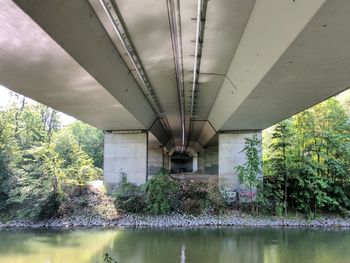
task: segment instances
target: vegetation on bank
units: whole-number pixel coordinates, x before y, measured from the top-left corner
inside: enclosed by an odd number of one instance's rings
[[[271,133],[265,137],[263,168],[264,177],[260,188],[258,200],[262,209],[269,213],[286,216],[288,212],[298,212],[309,215],[315,215],[319,213],[336,213],[344,215],[348,214],[350,207],[350,122],[345,108],[334,97],[274,126]]]
[[[143,185],[137,186],[129,182],[124,178],[113,194],[115,206],[122,212],[135,213],[146,213],[155,215],[164,214],[168,214],[173,212],[197,215],[203,213],[210,213],[217,214],[222,212],[229,206],[229,198],[225,195],[225,191],[221,190],[216,183],[212,182],[207,183],[191,181],[180,181],[170,177],[165,170],[161,170],[158,174],[154,176]]]
[[[28,105],[24,97],[19,97],[16,101],[0,112],[0,217],[8,219],[38,219],[51,217],[57,214],[58,209],[67,196],[68,189],[72,186],[81,189],[87,181],[102,177],[102,132],[81,122],[75,122],[67,127],[62,128],[56,111],[41,104]]]

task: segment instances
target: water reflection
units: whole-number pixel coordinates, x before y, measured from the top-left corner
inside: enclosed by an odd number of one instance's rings
[[[55,232],[32,231],[22,232],[4,231],[0,232],[0,262],[7,263],[33,262],[38,263],[71,262],[78,263],[101,262],[102,256],[106,251],[120,263],[186,263],[210,263],[214,262],[223,263],[292,263],[296,262],[321,263],[337,263],[350,262],[350,231],[303,230],[263,229],[251,229],[219,228],[213,229],[204,228],[200,229],[157,230],[141,229],[101,230]]]
[[[186,249],[184,244],[183,243],[181,250],[181,258],[180,263],[186,263],[186,254],[185,253]]]

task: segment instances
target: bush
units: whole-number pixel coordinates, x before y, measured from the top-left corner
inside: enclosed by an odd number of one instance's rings
[[[36,190],[30,189],[30,191],[26,192],[21,195],[13,196],[9,199],[16,212],[14,216],[18,219],[22,219],[39,220],[46,219],[54,217],[57,213],[61,204],[61,198],[58,193],[50,192],[46,189],[41,189]]]
[[[47,219],[55,216],[57,213],[60,207],[61,203],[61,198],[59,194],[55,193],[50,193],[46,200],[45,204],[43,204],[43,205],[40,212],[37,217],[39,219]]]
[[[210,203],[211,212],[216,213],[221,213],[225,211],[229,206],[232,202],[232,197],[225,190],[221,188],[216,184],[209,183],[208,186],[208,199]]]
[[[180,188],[180,184],[176,181],[170,178],[164,170],[161,170],[157,175],[153,176],[150,180],[145,183],[145,200],[146,210],[152,214],[166,214],[171,212],[175,210],[178,206]]]
[[[203,212],[205,210],[210,207],[210,203],[208,194],[207,189],[207,185],[206,183],[191,181],[186,181],[182,183],[182,189],[180,198],[181,200],[180,205],[181,203],[180,208],[181,212],[189,214],[199,214]]]
[[[281,216],[284,212],[284,206],[283,193],[284,195],[283,186],[283,181],[280,177],[274,176],[265,176],[263,181],[258,185],[256,202],[258,207],[259,213],[267,215],[272,215]]]
[[[143,193],[142,188],[138,186],[127,181],[126,177],[124,177],[116,190],[113,194],[114,204],[118,210],[120,210],[124,212],[137,213],[142,212],[144,209],[145,204],[144,203],[144,197]]]
[[[179,212],[198,215],[204,212],[211,213],[220,213],[228,207],[225,197],[224,191],[221,190],[217,184],[190,181],[184,182],[180,182],[169,177],[165,170],[161,170],[158,174],[154,176],[142,186],[137,186],[127,181],[125,176],[113,195],[115,205],[120,211],[134,213],[147,212],[151,214],[168,214],[174,211]]]
[[[208,183],[190,181],[182,183],[182,189],[180,198],[181,202],[180,210],[184,213],[193,214],[200,214],[204,212],[211,213],[219,213],[226,209],[227,207],[224,196],[218,185],[210,182]]]

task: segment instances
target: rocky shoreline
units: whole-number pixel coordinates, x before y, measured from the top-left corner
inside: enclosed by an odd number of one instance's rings
[[[99,217],[90,217],[86,216],[78,217],[50,219],[38,222],[28,221],[13,221],[5,223],[0,223],[0,229],[19,229],[23,228],[34,229],[46,228],[59,229],[86,228],[100,228],[123,227],[142,227],[165,228],[194,227],[198,227],[209,226],[213,227],[224,226],[247,227],[283,227],[306,228],[350,228],[350,218],[330,217],[322,217],[310,220],[298,218],[290,218],[284,219],[272,217],[268,218],[262,218],[249,216],[235,215],[225,215],[221,216],[207,215],[195,216],[175,214],[163,216],[156,216],[138,215],[126,214],[112,220]]]

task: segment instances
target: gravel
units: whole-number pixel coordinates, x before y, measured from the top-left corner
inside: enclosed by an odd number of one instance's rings
[[[96,216],[88,216],[50,219],[36,222],[32,221],[13,221],[5,223],[0,223],[0,229],[11,228],[52,228],[65,229],[81,227],[85,228],[102,227],[146,227],[167,228],[190,227],[213,226],[235,226],[240,227],[244,226],[255,227],[298,227],[302,228],[306,227],[319,228],[350,228],[350,219],[335,217],[321,217],[313,220],[309,220],[298,218],[293,218],[283,219],[275,217],[265,218],[261,218],[244,215],[230,214],[219,216],[210,215],[192,216],[188,215],[174,214],[163,216],[156,216],[140,215],[126,214],[112,220],[103,218]]]

